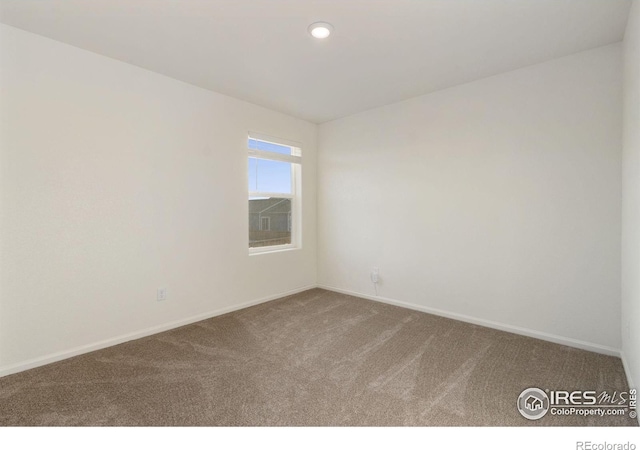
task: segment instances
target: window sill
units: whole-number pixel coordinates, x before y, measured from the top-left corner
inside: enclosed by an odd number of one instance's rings
[[[275,246],[265,247],[249,248],[249,256],[253,256],[266,254],[286,252],[291,251],[299,250],[302,248],[298,246],[288,245],[283,246]]]

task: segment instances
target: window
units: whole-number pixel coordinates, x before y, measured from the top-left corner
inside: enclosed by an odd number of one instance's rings
[[[248,181],[249,221],[249,252],[254,253],[300,247],[300,214],[301,150],[299,145],[273,138],[261,136],[251,133],[248,140]]]

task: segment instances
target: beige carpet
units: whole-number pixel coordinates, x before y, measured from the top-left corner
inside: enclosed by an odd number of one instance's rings
[[[0,379],[0,425],[13,425],[377,425],[445,426],[456,425],[589,425],[637,425],[637,421],[624,417],[561,417],[548,415],[537,421],[524,420],[516,409],[517,397],[524,388],[616,390],[628,390],[620,359],[614,358],[327,291],[316,289],[166,332]]]

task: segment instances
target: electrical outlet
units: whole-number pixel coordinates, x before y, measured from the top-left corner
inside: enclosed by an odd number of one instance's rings
[[[165,301],[167,298],[167,289],[165,288],[158,288],[157,291],[157,301]]]
[[[379,269],[376,267],[374,267],[371,272],[371,281],[374,283],[378,283],[379,277]]]

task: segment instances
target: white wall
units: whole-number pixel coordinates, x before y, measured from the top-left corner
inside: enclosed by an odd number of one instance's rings
[[[640,383],[640,377],[640,4],[634,0],[624,40],[624,110],[622,208],[622,351],[630,383]]]
[[[318,282],[326,287],[375,296],[368,272],[374,265],[380,268],[379,297],[495,326],[500,326],[599,351],[615,353],[620,346],[621,117],[622,113],[621,44],[615,44],[482,80],[323,124],[319,127],[318,256]]]
[[[0,24],[0,375],[256,301],[316,284],[315,125]],[[374,296],[368,273],[373,265],[381,268],[380,298],[499,326],[514,327],[603,351],[620,348],[620,198],[622,114],[621,45],[612,45],[471,83],[320,125],[318,232],[318,282],[323,286]],[[247,250],[246,134],[250,130],[304,143],[304,249],[249,257]],[[636,1],[626,39],[625,224],[623,344],[634,378],[638,378],[638,324],[631,324],[632,339],[627,337],[626,318],[638,318],[640,250],[638,199],[640,195],[638,120],[638,7]],[[158,286],[167,286],[170,300],[158,304],[154,298]]]
[[[4,25],[0,27],[0,137],[0,375],[108,343],[133,333],[211,313],[316,284],[315,125],[227,97]],[[248,256],[246,137],[249,130],[303,143],[303,250]],[[156,302],[156,288],[168,287],[169,300]]]

